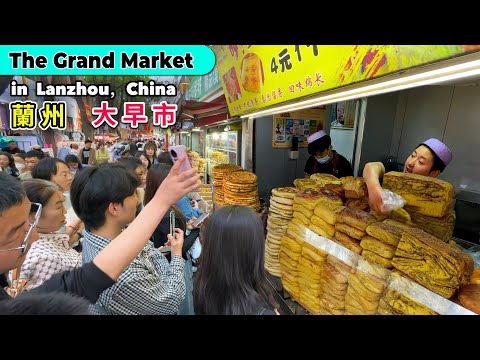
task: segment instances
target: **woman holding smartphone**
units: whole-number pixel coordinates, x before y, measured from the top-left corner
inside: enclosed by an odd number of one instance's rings
[[[176,205],[172,205],[170,210],[174,212],[174,219],[175,227],[181,229],[185,232],[185,236],[182,250],[182,257],[186,260],[185,267],[185,277],[186,293],[184,302],[180,306],[178,315],[193,315],[193,273],[190,249],[197,238],[199,234],[199,229],[195,229],[191,226],[197,217],[193,217],[187,221],[184,215]],[[166,164],[153,164],[148,172],[146,182],[144,203],[145,207],[153,197],[157,188],[165,179],[170,171],[171,166]],[[167,243],[167,235],[171,232],[170,213],[167,213],[163,218],[152,235],[152,240],[155,248],[160,248]],[[168,257],[168,253],[164,253]]]

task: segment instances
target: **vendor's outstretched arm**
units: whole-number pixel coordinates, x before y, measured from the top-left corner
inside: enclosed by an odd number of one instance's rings
[[[380,184],[380,178],[382,178],[385,173],[385,169],[384,165],[380,162],[372,162],[366,164],[363,171],[363,177],[367,185],[370,207],[373,210],[378,213],[381,213],[381,207],[383,202],[381,196],[382,192],[382,188]]]

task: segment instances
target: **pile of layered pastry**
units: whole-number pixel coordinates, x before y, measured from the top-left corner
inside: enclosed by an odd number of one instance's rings
[[[387,218],[369,212],[366,187],[362,178],[349,177],[335,180],[326,175],[315,177],[322,182],[316,191],[309,183],[307,190],[301,190],[293,197],[293,218],[287,226],[287,232],[281,239],[279,255],[280,270],[285,288],[295,299],[313,314],[428,314],[435,313],[427,304],[400,290],[406,287],[402,282],[419,284],[421,288],[447,299],[452,298],[461,288],[469,283],[473,268],[473,259],[450,241],[455,218],[452,211],[453,191],[452,185],[444,181],[428,177],[393,172],[385,174],[383,187],[401,195],[407,202],[405,208],[392,214]],[[318,248],[314,250],[308,240],[316,234],[336,242],[348,257],[341,259]],[[296,182],[302,186],[305,182]]]

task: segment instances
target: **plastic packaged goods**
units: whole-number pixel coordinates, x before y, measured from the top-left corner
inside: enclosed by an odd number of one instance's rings
[[[383,190],[381,194],[382,200],[381,212],[384,213],[389,213],[393,211],[403,207],[406,203],[405,199],[392,191],[388,190]]]
[[[397,270],[389,270],[368,261],[363,257],[329,239],[318,235],[306,227],[291,222],[288,227],[287,236],[291,233],[296,239],[289,238],[289,242],[294,241],[294,259],[291,258],[292,252],[291,248],[285,248],[291,254],[281,254],[287,257],[289,262],[286,269],[290,275],[284,281],[286,290],[294,292],[294,299],[306,305],[305,308],[314,314],[419,314],[460,315],[474,315],[473,312],[433,292],[411,280]],[[316,269],[310,274],[305,274],[309,266]]]

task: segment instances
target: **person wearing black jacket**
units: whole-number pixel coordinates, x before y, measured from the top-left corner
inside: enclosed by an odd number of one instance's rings
[[[181,164],[188,159],[182,158],[173,167],[166,179],[162,183],[149,203],[130,225],[96,256],[94,260],[74,270],[54,275],[40,286],[29,292],[38,294],[54,292],[64,292],[85,298],[91,303],[95,303],[102,292],[114,284],[121,274],[142,250],[160,221],[171,206],[180,198],[201,185],[198,175],[194,169],[183,172],[179,171]],[[0,232],[0,283],[5,281],[5,276],[9,271],[20,267],[32,243],[38,239],[38,234],[35,227],[41,212],[31,213],[31,205],[19,181],[3,172],[0,172]],[[0,290],[0,300],[5,300],[11,298],[3,286]]]

